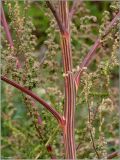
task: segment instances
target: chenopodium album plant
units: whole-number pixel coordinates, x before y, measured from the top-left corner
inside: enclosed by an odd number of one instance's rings
[[[90,11],[87,8],[85,2],[75,0],[72,2],[65,0],[39,2],[35,1],[37,5],[41,4],[41,9],[43,6],[45,14],[50,20],[49,27],[46,31],[47,35],[47,40],[44,41],[43,47],[46,50],[41,51],[40,59],[33,54],[36,46],[36,37],[32,34],[35,29],[32,20],[27,14],[31,4],[29,1],[24,1],[23,4],[24,9],[21,10],[20,2],[15,0],[11,1],[7,0],[1,4],[1,17],[2,43],[1,52],[2,50],[2,73],[1,80],[16,88],[21,91],[23,100],[32,125],[29,126],[28,130],[19,130],[23,126],[19,126],[11,120],[15,110],[15,108],[13,103],[15,95],[13,88],[6,85],[5,90],[6,108],[7,106],[9,111],[6,115],[3,111],[3,124],[8,127],[14,136],[12,138],[17,142],[13,146],[13,142],[9,137],[8,144],[14,148],[16,154],[20,151],[25,153],[25,147],[30,148],[29,153],[30,154],[25,156],[21,154],[20,158],[35,158],[33,159],[45,158],[58,159],[63,158],[67,159],[86,158],[96,158],[101,159],[103,158],[110,159],[119,155],[117,146],[112,154],[109,148],[109,139],[105,136],[108,135],[114,140],[118,134],[118,129],[116,132],[116,127],[118,127],[117,116],[118,118],[117,107],[118,101],[117,96],[117,92],[111,84],[111,80],[113,72],[118,65],[119,33],[118,31],[119,25],[119,15],[120,17],[119,4],[117,1],[110,2],[109,11],[104,11],[102,16],[101,25],[97,25],[97,18],[91,15]],[[27,140],[26,135],[34,139],[37,145],[35,148],[32,143]],[[10,24],[8,24],[3,7],[7,7]],[[37,135],[31,134],[35,127]],[[96,40],[96,31],[99,30],[98,38]],[[5,120],[9,121],[9,125],[6,125]],[[39,107],[39,103],[45,108]],[[20,139],[20,138],[24,139],[24,144]],[[42,99],[39,94],[47,100]]]

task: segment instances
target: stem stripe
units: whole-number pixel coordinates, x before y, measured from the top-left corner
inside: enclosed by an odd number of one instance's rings
[[[64,116],[66,120],[66,123],[64,129],[64,140],[66,155],[66,159],[75,159],[76,157],[75,141],[74,134],[74,125],[75,107],[75,90],[74,79],[72,71],[72,57],[70,40],[70,36],[69,21],[69,13],[67,3],[69,2],[65,1],[59,1],[59,5],[60,17],[62,22],[65,27],[66,30],[68,34],[68,36],[63,36],[65,35],[61,34],[61,43],[63,62],[64,72],[66,76],[65,76],[64,80],[65,84],[65,97],[64,112]]]

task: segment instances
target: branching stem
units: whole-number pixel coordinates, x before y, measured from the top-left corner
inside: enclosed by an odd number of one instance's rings
[[[6,36],[11,48],[14,46],[10,32],[6,19],[2,5],[1,3],[1,24],[3,25],[6,35]]]
[[[91,114],[89,102],[87,102],[88,108],[88,116],[90,128],[89,130],[92,143],[93,148],[96,154],[98,159],[100,159],[100,157],[95,145],[94,139],[91,128],[92,123],[91,122]]]
[[[20,90],[24,93],[25,93],[30,96],[34,99],[36,100],[41,104],[51,113],[52,113],[53,116],[57,119],[61,126],[62,125],[64,124],[64,119],[62,117],[62,115],[61,115],[51,106],[42,99],[36,95],[36,94],[24,87],[23,87],[19,84],[13,81],[8,79],[7,77],[1,76],[1,80],[2,80],[11,85]]]
[[[94,44],[91,49],[85,57],[81,64],[79,65],[80,69],[79,71],[75,73],[75,80],[76,90],[77,92],[80,83],[80,79],[83,72],[83,67],[88,67],[88,66],[91,62],[92,61],[94,56],[95,56],[96,52],[96,49],[100,46],[101,42],[99,38],[98,38]],[[120,16],[120,10],[115,17],[113,19],[108,26],[105,31],[105,33],[103,37],[107,36],[110,31],[114,26],[115,25],[117,24]]]
[[[49,9],[50,9],[54,16],[56,20],[59,27],[61,33],[64,34],[66,31],[64,26],[59,16],[59,15],[52,4],[49,0],[47,0],[46,3]]]
[[[119,156],[120,158],[120,152],[118,151],[116,151],[112,153],[107,156],[107,159],[112,159]]]
[[[77,10],[78,6],[83,0],[74,0],[72,6],[70,10],[69,15],[70,20],[72,20],[72,19],[74,15]]]
[[[61,46],[62,52],[63,64],[64,72],[67,76],[66,75],[64,79],[65,89],[65,98],[64,111],[64,115],[66,122],[63,133],[64,137],[64,141],[65,149],[66,159],[76,159],[76,155],[75,140],[74,128],[75,110],[75,90],[74,79],[72,71],[73,66],[72,65],[72,57],[71,48],[71,44],[70,39],[71,41],[70,30],[70,22],[69,17],[68,2],[67,0],[63,1],[60,0],[59,3],[59,8],[60,16],[61,20],[67,31],[68,35],[66,36],[61,33]],[[66,74],[69,73],[68,75]]]
[[[1,8],[1,24],[3,25],[4,29],[4,30],[6,34],[7,39],[10,46],[11,49],[12,47],[13,49],[14,45],[11,34],[9,28],[8,23],[7,23],[5,15],[4,10],[2,6],[2,2],[0,8],[1,6],[0,10]],[[17,69],[21,68],[21,65],[19,60],[16,56],[16,65]]]

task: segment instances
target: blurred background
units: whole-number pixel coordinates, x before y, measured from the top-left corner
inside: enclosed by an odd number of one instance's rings
[[[2,82],[1,89],[1,112],[2,116],[1,125],[1,139],[2,159],[12,158],[13,159],[32,159],[43,158],[50,159],[51,154],[46,151],[44,145],[47,141],[56,128],[57,124],[51,116],[42,106],[37,103],[36,104],[39,109],[39,113],[42,118],[44,126],[42,130],[43,134],[47,138],[39,139],[35,129],[32,123],[33,119],[30,117],[25,105],[22,94],[16,89]],[[34,57],[42,64],[41,68],[39,86],[34,88],[33,87],[33,91],[43,98],[47,100],[47,102],[51,104],[57,108],[61,113],[63,108],[64,98],[63,78],[60,78],[64,70],[59,70],[59,67],[62,67],[62,63],[59,44],[59,40],[58,29],[54,23],[54,19],[52,15],[46,5],[44,1],[32,1],[29,5],[29,9],[27,11],[27,16],[30,17],[34,25],[32,32],[37,38],[36,41],[35,49],[33,53]],[[74,25],[70,24],[73,30],[72,39],[73,60],[74,60],[73,66],[77,66],[89,50],[91,46],[99,35],[99,29],[101,25],[104,11],[108,10],[110,14],[110,21],[113,16],[110,8],[111,2],[107,1],[83,1],[82,7],[78,7],[78,11],[73,19]],[[111,72],[110,80],[110,84],[113,93],[112,97],[115,104],[111,114],[108,109],[103,115],[105,118],[105,124],[103,128],[107,145],[107,153],[110,153],[117,150],[119,145],[119,140],[118,107],[118,67],[115,67]],[[78,158],[93,158],[95,155],[93,150],[91,146],[89,136],[84,137],[86,130],[86,123],[88,112],[86,105],[83,101],[79,100],[81,96],[81,89],[80,89],[78,97],[76,112],[76,141],[77,145],[81,142],[80,150],[78,150]],[[59,128],[55,133],[54,137],[52,141],[53,149],[56,155],[60,158],[63,153],[63,150],[59,148],[63,148],[63,144],[58,144],[61,140],[59,130]],[[108,44],[108,50],[99,50],[97,56],[91,65],[89,71],[93,71],[96,70],[96,66],[104,56],[105,52],[109,58],[109,46],[112,44]],[[99,87],[95,91],[93,97],[94,97],[95,105],[99,105],[99,103],[103,97],[108,98],[108,92],[104,89],[100,91],[102,91],[102,95],[98,97],[96,92],[100,92]],[[8,11],[8,7],[5,3],[4,6],[5,13],[7,20],[10,25],[11,20]],[[20,11],[21,15],[24,9],[24,5],[23,1],[19,1]],[[89,14],[92,18],[88,18],[85,23],[81,17]],[[99,139],[99,129],[96,129],[96,139]],[[97,128],[100,120],[96,120],[95,127]],[[54,57],[53,50],[59,54]],[[79,31],[79,26],[83,27],[83,30]],[[54,45],[52,37],[53,35],[56,45]],[[51,59],[51,63],[47,62],[46,63],[47,59]],[[54,49],[52,50],[49,45],[53,45]],[[14,40],[16,35],[12,34]],[[72,4],[72,1],[70,1],[70,8]],[[5,37],[5,33],[3,31],[3,37]],[[24,61],[24,56],[23,59],[21,57],[21,61]],[[106,150],[106,148],[102,148],[103,151]],[[86,30],[85,26],[89,27]],[[57,4],[53,1],[54,5]],[[55,64],[55,59],[57,61]],[[102,83],[102,80],[99,81]],[[96,18],[95,20],[94,15]],[[98,148],[99,151],[99,145]]]

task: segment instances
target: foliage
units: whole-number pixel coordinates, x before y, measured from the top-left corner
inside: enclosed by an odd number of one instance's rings
[[[106,36],[104,36],[106,28],[119,9],[117,2],[101,2],[102,12],[99,9],[98,4],[92,4],[92,2],[83,2],[77,9],[77,13],[73,16],[73,20],[71,23],[71,44],[73,57],[73,73],[80,70],[79,65],[88,51],[90,50],[91,46],[95,41],[98,34],[102,45],[96,52],[96,56],[90,66],[84,68],[84,71],[80,81],[80,87],[77,94],[76,103],[75,130],[75,138],[77,150],[77,158],[81,159],[88,158],[98,158],[97,153],[100,158],[107,158],[107,155],[112,152],[118,150],[118,139],[119,133],[118,116],[118,81],[116,85],[118,78],[118,61],[119,35],[118,30],[119,24],[112,28],[111,32]],[[6,0],[4,6],[8,16],[9,24],[13,39],[14,46],[11,47],[3,33],[2,37],[2,75],[5,75],[16,82],[33,91],[43,98],[60,113],[63,114],[64,98],[64,77],[66,76],[62,67],[63,66],[61,52],[59,30],[58,26],[52,14],[45,4],[45,2],[39,1],[29,3],[28,1],[23,2]],[[44,108],[30,97],[23,94],[7,84],[2,84],[2,158],[36,159],[63,158],[65,155],[62,129],[52,115]],[[58,4],[53,2],[57,11],[58,8]],[[37,49],[40,44],[40,48],[38,51]],[[1,27],[3,32],[5,28]],[[97,15],[93,12],[97,11]]]

